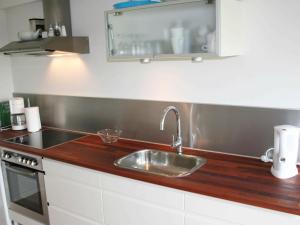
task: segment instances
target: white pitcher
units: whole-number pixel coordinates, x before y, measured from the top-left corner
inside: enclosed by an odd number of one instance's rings
[[[271,169],[271,173],[276,177],[281,179],[285,179],[293,177],[298,174],[297,164],[299,144],[300,128],[293,126],[287,125],[278,126],[274,127],[274,148],[268,150],[265,155],[262,156],[261,159],[266,162],[273,162],[273,165]]]

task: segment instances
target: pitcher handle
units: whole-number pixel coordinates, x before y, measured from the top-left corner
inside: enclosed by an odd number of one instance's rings
[[[272,155],[273,157],[274,148],[271,148],[267,150],[264,155],[261,156],[261,160],[264,162],[273,162],[273,159]]]

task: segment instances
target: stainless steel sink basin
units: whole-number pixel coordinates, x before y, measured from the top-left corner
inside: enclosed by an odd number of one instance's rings
[[[158,175],[170,177],[181,177],[186,176],[192,173],[198,169],[206,163],[206,159],[200,157],[175,153],[148,149],[144,149],[146,150],[141,150],[128,155],[115,161],[115,165],[119,167]]]

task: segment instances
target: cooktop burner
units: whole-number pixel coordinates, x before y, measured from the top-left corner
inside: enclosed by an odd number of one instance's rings
[[[24,145],[40,149],[46,149],[72,140],[77,139],[84,136],[83,134],[70,132],[54,130],[41,130],[41,131],[18,137],[6,140],[6,142],[10,142],[11,143]]]

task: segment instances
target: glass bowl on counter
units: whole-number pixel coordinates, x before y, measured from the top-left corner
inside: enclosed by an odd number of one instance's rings
[[[120,137],[120,136],[122,132],[122,130],[118,129],[104,129],[99,131],[98,130],[97,134],[101,139],[103,142],[104,143],[109,144],[117,142]]]

